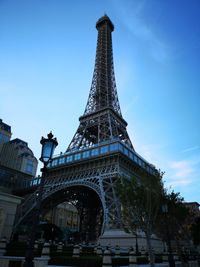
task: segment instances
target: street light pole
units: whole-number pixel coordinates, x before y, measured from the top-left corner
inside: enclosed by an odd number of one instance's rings
[[[41,168],[42,173],[41,180],[39,186],[39,190],[38,195],[36,200],[36,204],[35,211],[33,217],[33,221],[30,235],[29,240],[28,246],[26,251],[25,260],[23,267],[34,267],[34,260],[33,262],[34,256],[34,246],[36,235],[37,225],[38,227],[41,212],[41,208],[42,198],[44,186],[45,176],[47,172],[47,167],[48,163],[52,160],[52,158],[55,148],[58,144],[56,138],[53,138],[53,134],[51,132],[46,136],[49,138],[44,138],[43,136],[40,142],[42,146],[42,149],[40,161],[42,161],[44,165],[42,169]]]
[[[138,239],[137,232],[135,233],[136,239],[136,254],[138,257],[139,253],[138,244]],[[137,230],[136,229],[136,231],[137,231]]]

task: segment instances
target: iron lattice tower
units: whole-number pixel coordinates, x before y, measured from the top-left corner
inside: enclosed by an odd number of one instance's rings
[[[126,130],[127,123],[122,117],[117,92],[114,71],[113,57],[112,42],[112,38],[111,34],[114,29],[114,27],[109,17],[106,15],[99,19],[96,25],[98,32],[95,66],[94,71],[91,88],[90,91],[89,96],[85,110],[84,115],[79,118],[80,124],[67,150],[67,151],[71,151],[88,147],[107,141],[112,141],[117,139],[128,145],[129,147],[133,149],[130,139]]]
[[[43,212],[56,205],[64,201],[70,201],[76,206],[79,212],[81,220],[80,231],[86,233],[86,236],[81,239],[94,240],[106,230],[113,229],[121,229],[122,227],[120,203],[116,193],[115,186],[116,181],[121,177],[128,177],[135,176],[138,180],[142,174],[151,175],[156,175],[155,168],[136,153],[129,138],[126,128],[127,124],[122,115],[117,94],[114,72],[112,45],[112,34],[114,27],[109,17],[105,15],[97,21],[96,26],[98,34],[95,65],[91,88],[84,114],[79,118],[80,124],[66,152],[55,157],[48,167],[48,173],[45,179],[45,183],[43,195]],[[16,226],[27,219],[34,209],[38,192],[36,191],[26,199],[19,208],[16,222]],[[31,184],[32,188],[36,188],[40,181],[36,178]]]

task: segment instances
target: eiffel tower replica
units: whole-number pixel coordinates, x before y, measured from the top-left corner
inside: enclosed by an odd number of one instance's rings
[[[146,172],[150,175],[155,175],[155,168],[136,153],[130,139],[126,129],[127,123],[122,116],[119,103],[117,92],[114,72],[112,42],[112,33],[114,30],[114,26],[108,16],[106,14],[97,21],[96,26],[98,33],[95,64],[92,83],[86,107],[84,113],[79,119],[80,122],[77,130],[65,153],[55,156],[48,167],[48,173],[45,179],[45,185],[43,194],[42,209],[44,213],[51,208],[65,201],[73,203],[78,210],[80,218],[80,239],[88,241],[100,239],[108,242],[111,237],[108,233],[112,233],[116,238],[115,233],[123,231],[120,203],[115,188],[116,181],[121,177],[125,177],[129,178],[134,176],[139,179],[142,173]],[[21,210],[19,213],[17,224],[19,224],[30,216],[35,207],[37,191],[29,196],[21,206]]]

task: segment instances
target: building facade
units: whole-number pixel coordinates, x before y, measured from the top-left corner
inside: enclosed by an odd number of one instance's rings
[[[29,175],[34,176],[36,175],[37,167],[38,162],[30,148],[29,148],[27,143],[20,139],[17,138],[5,143],[4,143],[1,149],[0,158],[0,164],[6,167],[25,173]]]
[[[11,138],[11,127],[3,122],[1,118],[0,120],[0,154],[2,149],[2,148],[4,144],[9,142]]]
[[[21,202],[22,198],[14,194],[15,188],[18,183],[22,181],[31,181],[32,177],[35,176],[38,162],[30,148],[29,148],[27,143],[19,139],[15,139],[11,140],[11,126],[5,123],[0,118],[0,238],[4,237],[8,240],[10,239],[15,218],[17,207]]]
[[[79,219],[78,211],[75,206],[70,203],[66,202],[64,202],[51,209],[45,214],[44,219],[47,223],[56,225],[57,226],[62,230],[63,234],[63,240],[64,238],[67,242],[69,239],[70,234],[75,233],[79,231],[80,217]]]
[[[197,202],[185,202],[184,205],[189,209],[192,214],[193,214],[194,218],[199,217],[200,217],[200,208],[199,210],[200,204]]]

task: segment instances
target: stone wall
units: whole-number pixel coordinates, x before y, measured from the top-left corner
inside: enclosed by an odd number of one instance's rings
[[[14,195],[9,194],[2,192],[0,192],[0,239],[4,237],[8,240],[9,240],[11,235],[15,217],[17,206],[18,205],[21,203],[22,198],[19,197]]]

